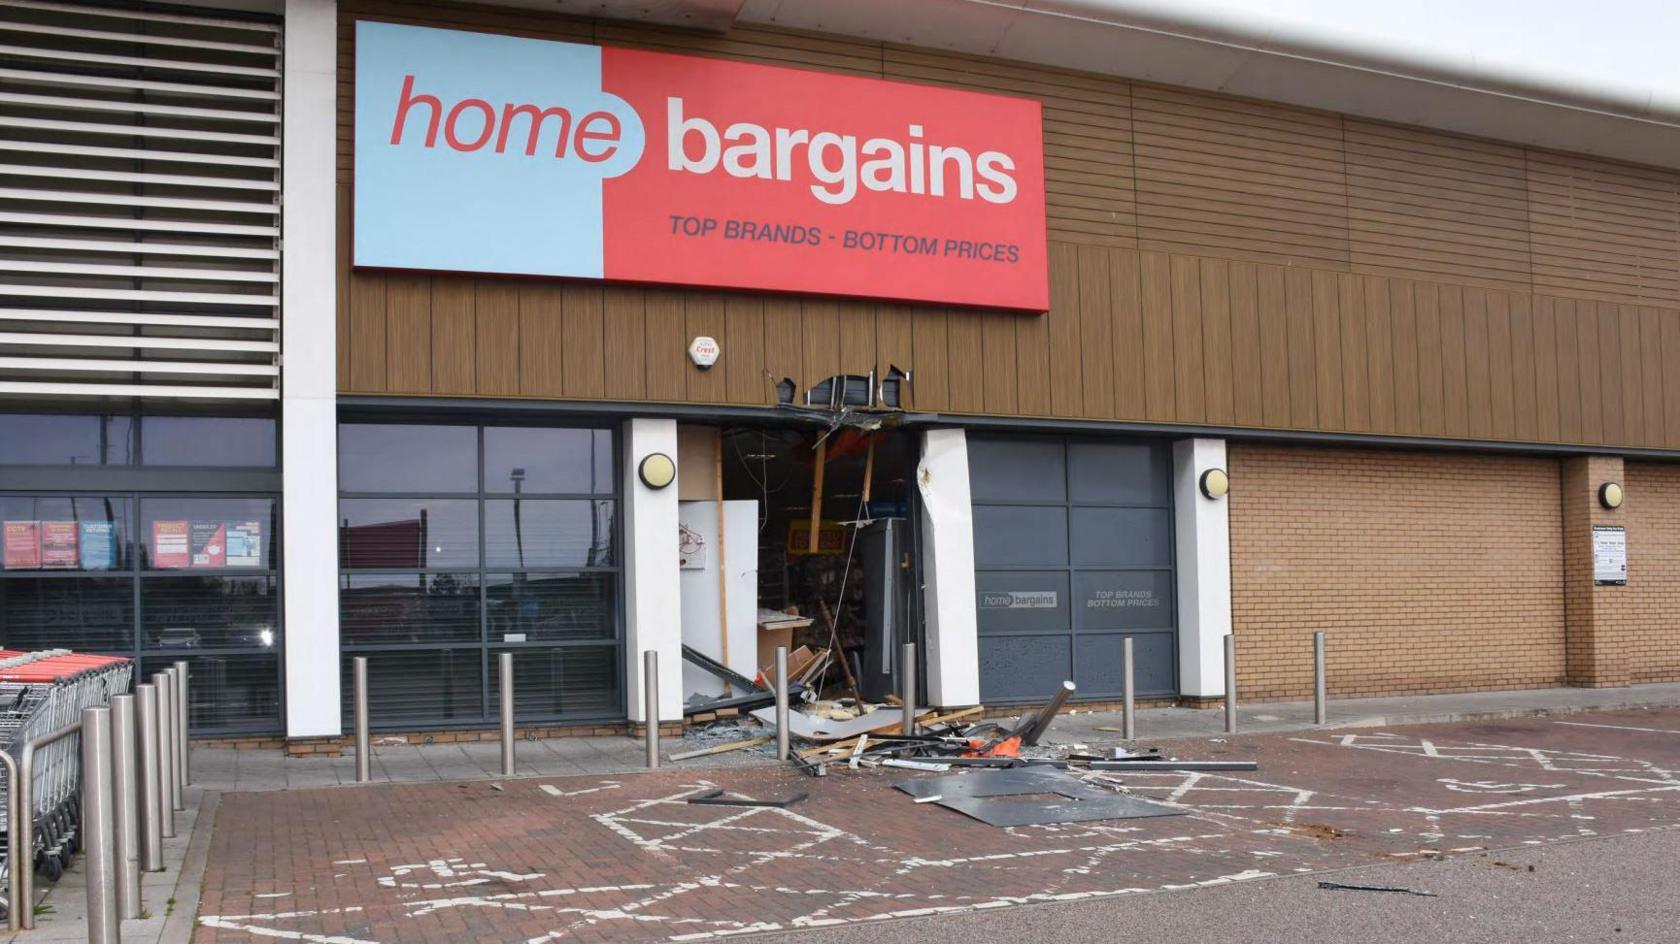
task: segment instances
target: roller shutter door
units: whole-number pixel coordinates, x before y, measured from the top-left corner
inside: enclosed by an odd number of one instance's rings
[[[1175,615],[1169,446],[1163,443],[1144,441],[971,436],[969,454],[974,526],[981,696],[987,704],[1040,701],[1063,679],[1075,680],[1081,698],[1114,698],[1120,695],[1123,638],[1133,636],[1139,695],[1176,695]]]

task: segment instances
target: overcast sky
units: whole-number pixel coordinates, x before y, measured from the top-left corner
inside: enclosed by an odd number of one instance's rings
[[[1278,25],[1292,33],[1307,32],[1330,41],[1339,37],[1357,47],[1378,44],[1406,47],[1419,58],[1460,60],[1465,54],[1498,71],[1518,70],[1529,76],[1594,83],[1629,94],[1648,89],[1660,97],[1680,98],[1680,0],[1400,0],[1145,0],[1159,11],[1196,12],[1235,25]]]

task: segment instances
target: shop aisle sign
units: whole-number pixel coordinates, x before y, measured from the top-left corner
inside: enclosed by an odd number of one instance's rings
[[[1033,100],[689,56],[361,21],[356,30],[353,257],[356,267],[565,277],[869,297],[1041,311],[1049,306],[1041,106]]]

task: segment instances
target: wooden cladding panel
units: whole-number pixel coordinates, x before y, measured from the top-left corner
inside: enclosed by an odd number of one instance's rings
[[[918,410],[1507,440],[1680,448],[1680,349],[1680,174],[1522,148],[1311,111],[963,55],[752,26],[719,37],[519,11],[363,0],[340,7],[339,381],[345,393],[767,404],[784,377],[800,392],[838,372],[910,370],[905,404]],[[350,266],[353,20],[360,17],[668,50],[1031,97],[1044,103],[1052,310],[1045,315],[678,289],[355,271]],[[685,350],[696,333],[717,337],[724,355],[711,372],[692,367]]]
[[[1530,262],[1526,174],[1522,148],[1348,118],[1344,120],[1351,261],[1357,271],[1522,288],[1529,286]]]
[[[882,49],[882,76],[890,80],[920,82],[1038,99],[1044,107],[1047,228],[1053,239],[1099,245],[1135,246],[1136,214],[1132,167],[1130,83],[1122,80],[888,44]]]
[[[1533,284],[1536,290],[1632,301],[1680,302],[1680,173],[1533,151],[1527,155],[1528,215],[1533,251]]]
[[[1048,315],[662,289],[381,274],[352,280],[343,357],[352,393],[673,401],[760,405],[774,402],[776,384],[786,377],[803,391],[838,372],[909,370],[905,405],[920,410],[1517,441],[1574,442],[1680,449],[1680,345],[1680,310],[1197,256],[1058,243],[1054,249],[1053,308]],[[716,337],[724,349],[716,368],[702,372],[687,362],[686,347],[697,333]]]
[[[1151,248],[1342,268],[1349,262],[1348,199],[1340,117],[1188,91],[1135,84],[1132,95],[1134,152],[1140,246]]]

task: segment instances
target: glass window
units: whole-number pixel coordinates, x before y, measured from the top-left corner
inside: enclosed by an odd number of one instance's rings
[[[435,426],[400,424],[343,424],[339,430],[339,473],[341,490],[348,492],[453,493],[478,492],[477,428],[472,426]]]
[[[610,566],[614,563],[615,503],[611,501],[522,499],[518,500],[485,500],[486,567],[524,569],[561,569]]]
[[[452,722],[481,721],[484,717],[484,650],[477,646],[459,649],[392,651],[367,653],[368,693],[370,725],[387,727],[444,725]],[[347,731],[350,725],[353,669],[348,655],[342,662],[341,677],[347,681],[342,687],[341,710]]]
[[[143,462],[149,466],[274,467],[276,463],[277,438],[275,419],[260,417],[159,416],[146,416],[141,418],[141,439]]]
[[[492,660],[498,658],[501,651],[511,651],[514,656],[515,717],[622,717],[623,705],[618,685],[618,649],[613,646],[585,646],[578,647],[503,649],[491,653]],[[499,673],[492,670],[489,674],[490,696],[493,705],[499,700]]]
[[[174,654],[144,658],[141,663],[142,678],[147,678],[170,667],[176,659],[187,659],[190,683],[188,687],[190,728],[195,732],[212,731],[228,732],[243,731],[269,732],[278,729],[280,715],[279,657],[277,653],[223,654]]]
[[[622,715],[616,489],[613,430],[551,427],[353,423],[340,426],[340,589],[341,641],[346,657],[364,653],[370,660],[375,724],[396,727],[486,722],[497,714],[484,689],[483,676],[494,673],[492,646],[516,646],[534,685],[550,686],[549,678],[565,678],[565,688],[520,693],[521,721]]]
[[[410,574],[348,574],[341,576],[341,638],[344,645],[426,644],[479,641],[480,635],[479,583],[477,574]]]
[[[56,414],[0,414],[0,465],[79,465],[126,464],[132,461],[132,422],[128,416],[111,416]]]
[[[8,571],[63,570],[106,571],[127,569],[130,565],[129,518],[128,499],[82,496],[0,496],[0,569]]]
[[[243,577],[202,575],[192,576],[149,577],[141,582],[141,604],[144,646],[149,649],[251,648],[270,649],[277,647],[279,607],[274,577]]]
[[[557,428],[486,427],[484,431],[484,492],[491,493],[610,494],[614,487],[613,437],[610,430]]]
[[[614,605],[615,582],[612,574],[491,574],[485,576],[490,643],[552,642],[579,640],[613,640],[616,636]]]
[[[478,537],[478,502],[470,499],[341,499],[339,545],[341,566],[347,569],[472,568],[479,566]]]
[[[144,568],[157,570],[206,569],[263,570],[275,567],[275,502],[271,499],[147,498],[141,501],[141,544],[144,551]]]
[[[85,651],[131,654],[134,642],[133,580],[126,576],[98,577],[41,576],[0,579],[0,640],[7,649],[25,650],[61,647]]]

